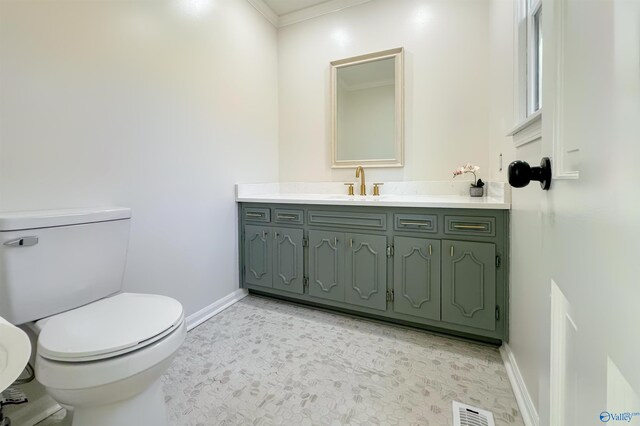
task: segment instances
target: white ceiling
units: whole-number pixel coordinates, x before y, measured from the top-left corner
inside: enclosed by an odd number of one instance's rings
[[[323,3],[327,3],[329,0],[263,0],[279,17],[283,15]]]
[[[281,27],[317,17],[328,13],[335,12],[350,7],[365,3],[371,0],[248,0],[252,5],[268,19],[271,23],[277,27]]]

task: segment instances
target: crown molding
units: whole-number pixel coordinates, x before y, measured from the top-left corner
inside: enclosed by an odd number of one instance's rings
[[[320,4],[279,16],[262,0],[247,0],[250,4],[260,12],[271,23],[278,28],[297,23],[351,7],[369,2],[370,0],[330,0]]]
[[[247,0],[251,5],[267,19],[270,23],[276,27],[279,27],[279,18],[277,14],[262,0]]]
[[[331,0],[326,2],[280,16],[278,26],[282,27],[300,22],[334,12],[351,7],[369,2],[371,0]]]

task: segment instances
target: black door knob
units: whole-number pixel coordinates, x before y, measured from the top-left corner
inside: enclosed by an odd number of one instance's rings
[[[539,167],[531,167],[527,162],[521,161],[515,161],[510,164],[508,170],[508,176],[509,184],[515,188],[519,188],[527,186],[531,180],[539,181],[542,189],[547,191],[550,187],[552,178],[551,166],[551,162],[548,157],[544,157],[541,162]]]

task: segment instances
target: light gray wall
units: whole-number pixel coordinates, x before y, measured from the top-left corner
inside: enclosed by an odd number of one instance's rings
[[[329,63],[334,60],[399,47],[405,47],[405,168],[374,169],[366,173],[370,181],[399,180],[449,180],[453,169],[467,162],[477,163],[481,168],[480,178],[487,179],[489,163],[488,114],[490,102],[488,78],[489,66],[489,0],[484,0],[373,0],[364,4],[279,29],[280,179],[284,181],[351,181],[355,180],[353,169],[331,169],[331,131],[329,87]],[[301,158],[314,158],[313,162],[300,161]]]
[[[190,314],[233,292],[238,287],[236,215],[233,185],[239,181],[275,181],[278,177],[277,37],[275,29],[246,1],[231,0],[205,1],[23,1],[0,1],[0,210],[42,209],[118,205],[133,207],[131,238],[124,287],[128,291],[159,293],[178,298]]]

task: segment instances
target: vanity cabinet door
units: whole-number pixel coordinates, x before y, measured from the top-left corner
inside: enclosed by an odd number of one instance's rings
[[[271,238],[273,238],[273,228],[250,225],[246,225],[245,230],[244,245],[245,281],[249,284],[257,285],[267,287],[272,287],[272,243]]]
[[[273,232],[273,287],[277,289],[288,291],[299,294],[303,294],[303,233],[303,229],[275,228]]]
[[[490,243],[463,242],[459,241],[443,240],[442,275],[442,321],[488,330],[495,330],[496,288],[496,266],[495,245]]]
[[[394,237],[394,299],[393,306],[394,312],[434,320],[440,320],[440,305],[441,297],[440,278],[441,258],[441,242],[436,240],[420,238]]]
[[[309,233],[309,295],[316,297],[337,301],[344,302],[345,298],[344,273],[344,234],[332,232],[311,230]]]
[[[385,311],[386,307],[387,276],[386,237],[382,236],[355,234],[345,234],[346,249],[345,268],[345,301],[352,304]]]

